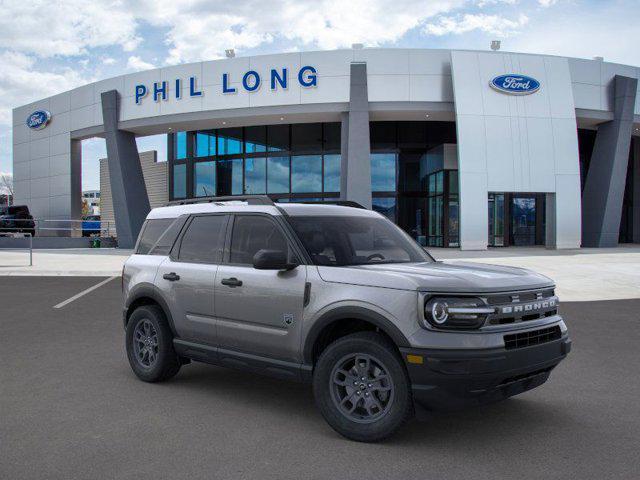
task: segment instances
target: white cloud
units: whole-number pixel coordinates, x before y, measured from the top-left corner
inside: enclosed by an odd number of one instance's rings
[[[363,43],[369,46],[375,46],[398,40],[410,30],[436,15],[446,13],[465,4],[465,0],[349,0],[320,0],[313,2],[294,0],[275,0],[268,2],[257,0],[223,3],[219,2],[195,3],[188,0],[176,0],[162,8],[156,8],[147,0],[139,4],[145,13],[145,20],[156,26],[164,27],[169,29],[166,39],[169,49],[168,63],[176,63],[221,57],[226,47],[240,50],[254,48],[284,38],[299,48],[306,47],[329,49],[348,47],[353,43]]]
[[[540,5],[543,7],[548,7],[553,5],[558,2],[556,1],[558,0],[538,0],[539,5]]]
[[[106,65],[112,65],[116,63],[116,59],[112,57],[105,57],[102,59],[102,63]]]
[[[152,64],[143,60],[140,56],[129,56],[126,69],[134,71],[138,71],[147,70],[155,68],[156,67]]]
[[[89,82],[93,79],[82,76],[77,72],[67,67],[56,72],[36,71],[34,66],[36,61],[33,57],[20,53],[5,51],[0,54],[0,64],[2,68],[0,75],[0,124],[11,124],[11,109],[38,99],[47,97],[57,93],[69,90],[75,87]]]
[[[91,48],[115,45],[119,45],[125,50],[133,50],[139,43],[141,39],[136,33],[137,22],[126,2],[115,0],[88,1],[80,0],[67,0],[63,2],[46,0],[3,0],[0,10],[0,45],[9,45],[11,50],[43,57],[78,55],[85,53]]]
[[[509,19],[498,15],[476,14],[465,14],[461,16],[441,16],[435,22],[426,24],[423,30],[426,34],[441,36],[451,34],[462,34],[477,30],[501,37],[506,37],[517,33],[530,21],[526,15],[521,14],[515,19]]]

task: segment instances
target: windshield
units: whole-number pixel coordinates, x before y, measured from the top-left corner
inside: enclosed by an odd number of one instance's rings
[[[289,219],[294,229],[313,261],[316,265],[341,266],[365,265],[389,263],[430,262],[434,260],[403,231],[385,218],[374,216],[290,216]]]

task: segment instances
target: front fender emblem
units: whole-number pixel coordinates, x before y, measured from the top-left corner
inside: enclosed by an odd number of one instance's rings
[[[285,325],[289,326],[293,324],[294,320],[294,315],[290,313],[286,313],[284,314],[283,315],[283,321]]]

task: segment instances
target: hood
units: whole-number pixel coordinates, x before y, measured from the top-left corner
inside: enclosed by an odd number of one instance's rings
[[[439,292],[477,293],[539,288],[553,285],[553,281],[544,275],[522,268],[467,262],[448,263],[444,262],[426,262],[422,263],[365,265],[349,267],[317,267],[323,281],[377,287]]]

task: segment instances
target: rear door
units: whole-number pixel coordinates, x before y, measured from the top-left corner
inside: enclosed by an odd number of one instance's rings
[[[216,275],[215,302],[219,347],[285,360],[298,361],[306,275],[306,265],[301,265],[290,271],[258,270],[253,268],[253,257],[260,249],[283,250],[289,255],[289,260],[299,260],[291,239],[279,223],[272,216],[257,214],[237,214],[234,218],[225,260],[220,266]]]
[[[180,338],[216,346],[216,330],[214,316],[214,284],[218,267],[221,260],[229,215],[222,214],[194,215],[186,225],[181,236],[173,247],[171,254],[159,267],[155,282],[169,305],[176,330]]]

